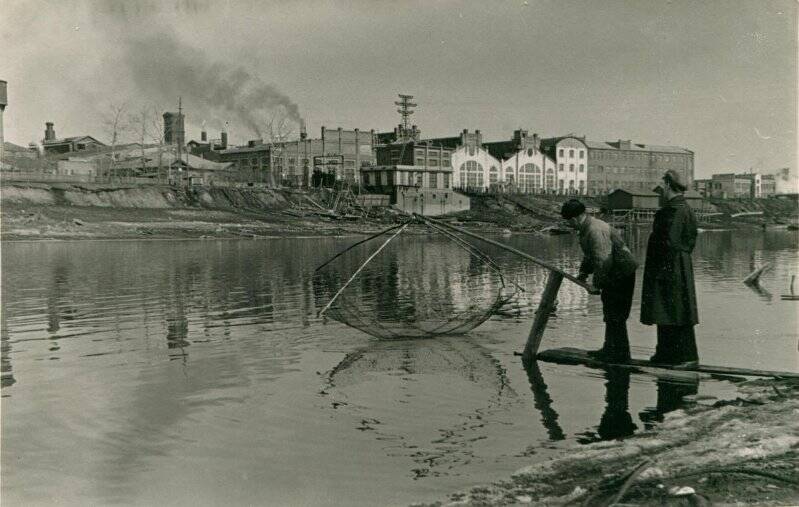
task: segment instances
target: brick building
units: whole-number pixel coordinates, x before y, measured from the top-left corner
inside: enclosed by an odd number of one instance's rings
[[[665,171],[672,169],[681,174],[690,187],[694,178],[694,153],[686,148],[671,146],[641,144],[626,140],[599,142],[587,140],[583,137],[565,136],[542,140],[542,150],[555,159],[559,168],[562,162],[566,171],[574,164],[576,177],[575,182],[580,181],[580,164],[584,164],[586,193],[590,195],[601,195],[617,188],[632,190],[650,190],[659,184]],[[575,146],[570,148],[560,146],[560,141],[568,138],[572,139]],[[581,148],[577,141],[585,146],[585,159],[578,158]],[[569,158],[570,149],[574,149],[575,158]],[[566,158],[561,157],[561,147]]]
[[[264,183],[274,186],[282,185],[299,187],[309,185],[314,171],[334,172],[337,179],[354,183],[360,181],[360,170],[363,165],[375,165],[374,143],[374,131],[348,130],[340,128],[332,129],[321,127],[321,138],[310,139],[303,132],[297,140],[266,143],[261,140],[254,140],[243,146],[228,147],[226,137],[221,144],[197,142],[192,141],[188,145],[192,152],[209,159],[221,162],[233,162],[235,168],[251,181]]]

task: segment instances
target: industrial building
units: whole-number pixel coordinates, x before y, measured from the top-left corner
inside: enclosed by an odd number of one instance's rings
[[[541,145],[543,151],[556,160],[560,172],[562,163],[564,171],[574,171],[576,184],[585,180],[585,192],[589,195],[601,195],[618,188],[637,191],[650,190],[659,184],[664,173],[670,169],[677,171],[690,185],[694,176],[694,153],[690,150],[680,147],[634,143],[630,140],[624,140],[601,142],[590,141],[583,137],[569,135],[542,140]],[[568,147],[561,142],[569,139]]]
[[[290,141],[266,142],[260,139],[249,141],[245,146],[228,146],[227,134],[223,131],[219,142],[207,141],[207,135],[201,135],[201,142],[191,141],[187,145],[191,153],[218,162],[232,162],[242,176],[256,182],[261,182],[273,186],[283,185],[300,187],[309,186],[314,172],[334,174],[336,179],[355,183],[360,180],[360,170],[363,165],[375,165],[374,138],[374,131],[349,130],[340,128],[330,129],[322,126],[320,138],[311,139],[302,131],[299,139]]]
[[[767,175],[753,172],[744,174],[726,173],[715,174],[708,180],[697,180],[694,185],[694,190],[707,197],[722,198],[763,198],[775,196],[777,192],[777,183],[775,175]]]
[[[46,155],[69,153],[83,151],[91,151],[100,148],[107,146],[93,137],[88,135],[77,136],[62,138],[57,138],[56,135],[53,122],[45,122],[46,127],[42,144],[42,149]]]

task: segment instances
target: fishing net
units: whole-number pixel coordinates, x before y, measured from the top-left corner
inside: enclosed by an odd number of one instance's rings
[[[391,228],[359,242],[340,252],[317,269],[314,282],[323,307],[320,314],[382,339],[417,338],[466,333],[486,321],[516,293],[517,286],[507,285],[498,266],[473,244],[439,226],[426,222],[415,220]]]

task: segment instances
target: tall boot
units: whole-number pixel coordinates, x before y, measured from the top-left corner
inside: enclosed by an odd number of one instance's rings
[[[605,342],[603,348],[607,357],[612,359],[612,362],[629,362],[631,357],[630,354],[629,339],[626,325],[626,321],[607,321],[605,328]]]

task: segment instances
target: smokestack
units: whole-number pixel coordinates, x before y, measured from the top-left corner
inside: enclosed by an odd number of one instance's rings
[[[54,123],[52,122],[46,122],[46,127],[44,139],[46,141],[52,141],[56,139],[56,137],[54,129]]]
[[[207,142],[207,133],[204,129],[203,131],[202,129],[200,137],[201,138],[201,142]]]
[[[306,125],[304,120],[302,120],[300,124],[300,140],[305,140],[307,137]]]
[[[164,122],[164,142],[167,144],[177,144],[184,145],[184,115],[181,113],[167,112],[163,114]]]
[[[220,137],[221,135],[221,149],[227,149],[228,141],[228,134],[226,131],[222,131]]]

